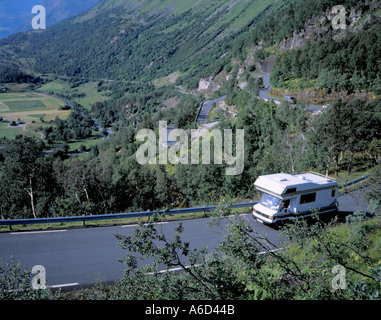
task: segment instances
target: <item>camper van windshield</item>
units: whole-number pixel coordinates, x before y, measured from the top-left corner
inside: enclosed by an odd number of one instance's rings
[[[277,210],[279,207],[279,203],[280,205],[281,200],[272,196],[268,194],[264,193],[261,198],[260,200],[260,204],[273,210]]]

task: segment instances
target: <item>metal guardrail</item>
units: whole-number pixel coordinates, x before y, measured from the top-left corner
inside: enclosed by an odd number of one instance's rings
[[[351,192],[351,188],[346,188],[356,184],[362,182],[368,178],[369,178],[369,175],[367,175],[360,178],[354,180],[350,182],[343,184],[337,189],[342,191],[338,194],[338,196],[342,196],[347,194]],[[361,184],[361,186],[359,186],[359,188],[363,188],[367,186],[368,185],[366,182],[365,184]]]
[[[208,206],[206,207],[202,207],[188,208],[168,210],[150,211],[127,213],[112,214],[96,215],[82,216],[64,217],[42,218],[32,219],[16,219],[0,220],[0,226],[8,225],[10,228],[14,225],[42,224],[49,223],[77,222],[82,222],[84,226],[86,221],[106,220],[119,219],[129,218],[144,217],[149,217],[157,213],[163,213],[167,215],[171,215],[187,213],[208,212],[215,210],[219,206]],[[239,208],[250,207],[254,206],[258,202],[247,202],[245,203],[231,204],[231,208]]]
[[[88,221],[105,220],[120,219],[142,217],[149,217],[157,213],[163,213],[167,215],[183,214],[186,213],[209,212],[214,210],[219,206],[208,206],[204,207],[200,207],[177,209],[167,210],[151,211],[147,211],[127,213],[112,214],[96,215],[82,216],[64,217],[42,218],[32,219],[16,219],[0,220],[0,226],[8,225],[11,228],[12,225],[18,225],[39,224],[52,223],[75,222],[82,222],[84,226],[87,220]],[[259,202],[246,202],[244,203],[232,204],[231,208],[235,209],[236,208],[252,207]],[[353,181],[346,183],[338,188],[341,189],[357,183],[361,182],[369,177],[369,174]]]
[[[361,182],[369,177],[369,175],[365,175],[367,176],[364,176],[360,178],[354,180],[350,182],[346,183],[339,187],[339,189],[344,188],[357,183]]]

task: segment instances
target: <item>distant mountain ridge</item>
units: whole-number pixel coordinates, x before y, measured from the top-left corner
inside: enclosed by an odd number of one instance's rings
[[[198,0],[181,1],[169,0],[102,0],[92,8],[72,18],[66,20],[43,31],[39,30],[13,36],[0,43],[8,48],[16,48],[18,57],[31,63],[33,70],[42,73],[55,73],[60,75],[75,76],[81,75],[86,78],[124,80],[133,81],[137,79],[149,81],[179,70],[181,74],[193,74],[200,71],[207,75],[222,67],[225,63],[221,57],[232,50],[235,39],[249,28],[250,24],[278,0],[257,0],[253,1],[235,0],[202,1]]]
[[[101,0],[93,7],[46,30],[35,30],[15,35],[0,41],[0,65],[13,64],[28,73],[46,73],[97,81],[104,80],[117,80],[147,84],[176,73],[175,84],[187,89],[197,89],[200,79],[217,77],[221,73],[227,81],[227,73],[239,67],[241,73],[262,65],[267,58],[273,87],[297,88],[302,78],[305,85],[314,86],[317,82],[320,87],[328,89],[368,90],[380,92],[381,88],[377,60],[379,45],[377,29],[380,23],[381,0],[343,0],[342,4],[347,10],[347,22],[354,25],[345,31],[333,30],[330,13],[336,4],[336,0],[217,0],[211,1],[189,0]],[[350,50],[353,45],[366,47],[376,54],[363,55],[361,50]],[[344,64],[334,62],[346,51],[345,56],[349,62]],[[286,43],[295,41],[299,44],[287,47]],[[354,39],[348,44],[347,39]]]

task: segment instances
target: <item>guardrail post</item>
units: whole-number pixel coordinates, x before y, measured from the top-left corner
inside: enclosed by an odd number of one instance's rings
[[[9,230],[12,231],[12,226],[13,225],[9,224]]]

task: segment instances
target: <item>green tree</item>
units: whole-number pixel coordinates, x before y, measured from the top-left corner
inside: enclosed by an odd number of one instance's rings
[[[7,140],[3,152],[4,161],[0,165],[0,173],[1,177],[0,182],[2,192],[1,213],[3,217],[22,218],[28,218],[31,216],[35,218],[40,215],[48,213],[36,209],[46,209],[49,205],[49,200],[55,186],[52,174],[52,157],[44,157],[42,152],[45,145],[40,141],[37,142],[32,138],[19,135],[13,140]],[[45,203],[39,202],[40,200]]]
[[[345,107],[345,103],[338,101],[324,111],[321,115],[314,119],[308,131],[308,152],[307,157],[311,160],[312,165],[323,170],[328,174],[331,164],[335,163],[335,173],[338,174],[338,166],[340,153],[346,150],[347,143],[345,133],[346,129],[350,123],[345,117],[348,111]]]

